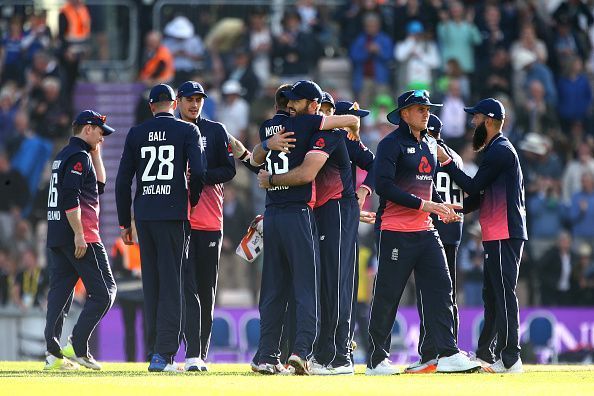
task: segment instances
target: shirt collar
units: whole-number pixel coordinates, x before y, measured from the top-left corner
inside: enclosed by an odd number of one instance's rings
[[[412,132],[409,126],[405,121],[401,119],[399,123],[399,128],[397,130],[401,132],[403,136],[407,137],[417,143],[419,143],[423,141],[428,133],[426,129],[421,131],[420,134],[421,139],[419,142],[416,138]]]
[[[289,112],[282,110],[277,110],[276,115],[281,115],[290,116]]]
[[[157,117],[169,117],[174,118],[174,115],[168,112],[159,112],[154,115],[155,119]]]
[[[78,146],[88,152],[90,152],[92,147],[86,142],[82,139],[76,136],[74,136],[70,138],[70,144],[72,144]]]
[[[491,147],[494,143],[495,141],[501,137],[503,137],[503,133],[501,132],[500,132],[493,136],[493,137],[489,143],[487,145],[484,150],[485,151]]]

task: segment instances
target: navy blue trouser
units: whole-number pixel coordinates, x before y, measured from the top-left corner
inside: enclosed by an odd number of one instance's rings
[[[102,243],[89,243],[85,254],[80,260],[74,257],[75,245],[48,248],[48,260],[50,283],[46,321],[46,325],[44,333],[48,352],[58,357],[62,357],[60,350],[60,341],[64,319],[68,314],[72,301],[75,285],[80,277],[83,281],[87,294],[86,302],[75,326],[72,333],[72,343],[76,356],[85,357],[89,355],[88,344],[89,338],[99,322],[111,308],[115,299],[116,291],[116,285],[108,261],[106,252]]]
[[[185,354],[186,358],[199,357],[206,360],[211,335],[219,265],[222,237],[222,231],[212,231],[192,230],[187,264],[185,273],[184,286],[186,306],[185,315],[185,339],[186,349]]]
[[[370,350],[368,354],[368,367],[373,368],[389,356],[391,340],[391,332],[396,316],[399,303],[410,274],[414,271],[416,285],[419,290],[422,317],[433,344],[440,357],[451,356],[459,351],[453,332],[454,322],[452,304],[452,285],[447,266],[443,247],[436,230],[413,232],[397,232],[384,230],[380,232],[378,255],[379,265],[375,280],[369,327]]]
[[[355,281],[356,247],[359,219],[359,207],[357,201],[353,198],[331,200],[314,210],[318,227],[320,238],[321,276],[321,320],[320,335],[315,356],[319,363],[336,367],[350,364],[351,326],[354,325],[352,315]]]
[[[457,342],[459,323],[459,318],[456,293],[456,265],[458,245],[450,244],[444,244],[444,248],[446,256],[448,269],[452,283],[452,293],[454,321],[454,326],[453,330],[454,336]],[[418,286],[416,289],[417,301],[417,307],[421,320],[418,347],[418,352],[422,362],[426,362],[437,358],[438,354],[432,344],[431,337],[427,335],[427,328],[423,322],[422,307],[420,303],[420,294]]]
[[[519,319],[519,308],[516,293],[516,289],[520,263],[524,245],[524,241],[520,239],[505,239],[507,240],[484,241],[483,245],[485,254],[483,296],[485,315],[484,327],[479,340],[479,350],[477,350],[477,356],[487,361],[502,359],[505,367],[510,368],[520,358]],[[496,333],[496,342],[493,350],[493,337]]]
[[[171,363],[178,350],[184,331],[184,316],[185,304],[183,284],[184,269],[186,265],[190,235],[190,226],[188,220],[150,221],[143,221],[137,220],[136,224],[140,250],[141,260],[143,290],[145,301],[144,313],[147,332],[147,351],[149,359],[156,352]]]
[[[264,242],[265,250],[263,263],[262,278],[259,307],[261,332],[259,346],[259,363],[270,363],[275,364],[279,362],[281,337],[283,330],[283,320],[287,307],[287,302],[293,289],[295,300],[296,324],[295,344],[292,352],[304,359],[313,358],[314,346],[319,335],[320,314],[319,291],[320,285],[320,263],[317,227],[312,210],[307,205],[294,205],[282,208],[268,207],[264,216]]]

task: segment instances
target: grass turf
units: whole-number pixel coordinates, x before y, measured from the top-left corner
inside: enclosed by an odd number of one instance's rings
[[[298,394],[307,395],[409,395],[507,395],[581,395],[594,394],[594,366],[548,366],[540,365],[524,366],[526,373],[518,375],[474,374],[447,374],[403,375],[388,377],[368,377],[364,375],[365,366],[357,366],[356,376],[323,377],[265,376],[252,373],[247,364],[210,364],[208,373],[149,373],[145,363],[104,363],[102,372],[83,369],[76,372],[46,372],[42,370],[43,362],[0,362],[0,387],[2,395],[68,395],[79,394],[83,396],[105,395],[112,396],[122,394],[127,396],[138,395],[186,395],[190,394],[211,395],[225,394],[256,395]]]

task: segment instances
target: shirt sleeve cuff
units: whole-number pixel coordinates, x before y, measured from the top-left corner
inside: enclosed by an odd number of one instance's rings
[[[65,210],[65,213],[68,213],[73,212],[79,209],[80,207],[79,205],[70,209]]]
[[[371,196],[372,194],[372,189],[368,186],[364,184],[362,184],[361,183],[360,188],[363,188],[367,190],[368,191],[368,195]]]
[[[443,167],[444,167],[451,163],[452,162],[452,158],[450,157],[449,159],[442,163],[439,164]]]
[[[420,204],[418,210],[422,210],[424,203],[424,202],[421,198],[420,200]]]
[[[313,154],[319,154],[323,155],[327,158],[329,158],[329,154],[321,150],[311,150],[307,152],[306,155]]]

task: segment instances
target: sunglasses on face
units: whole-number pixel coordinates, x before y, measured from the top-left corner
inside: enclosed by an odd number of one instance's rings
[[[429,96],[429,92],[425,90],[415,90],[412,92],[406,97],[405,102],[409,100],[409,99],[413,97],[422,98],[428,98]]]

